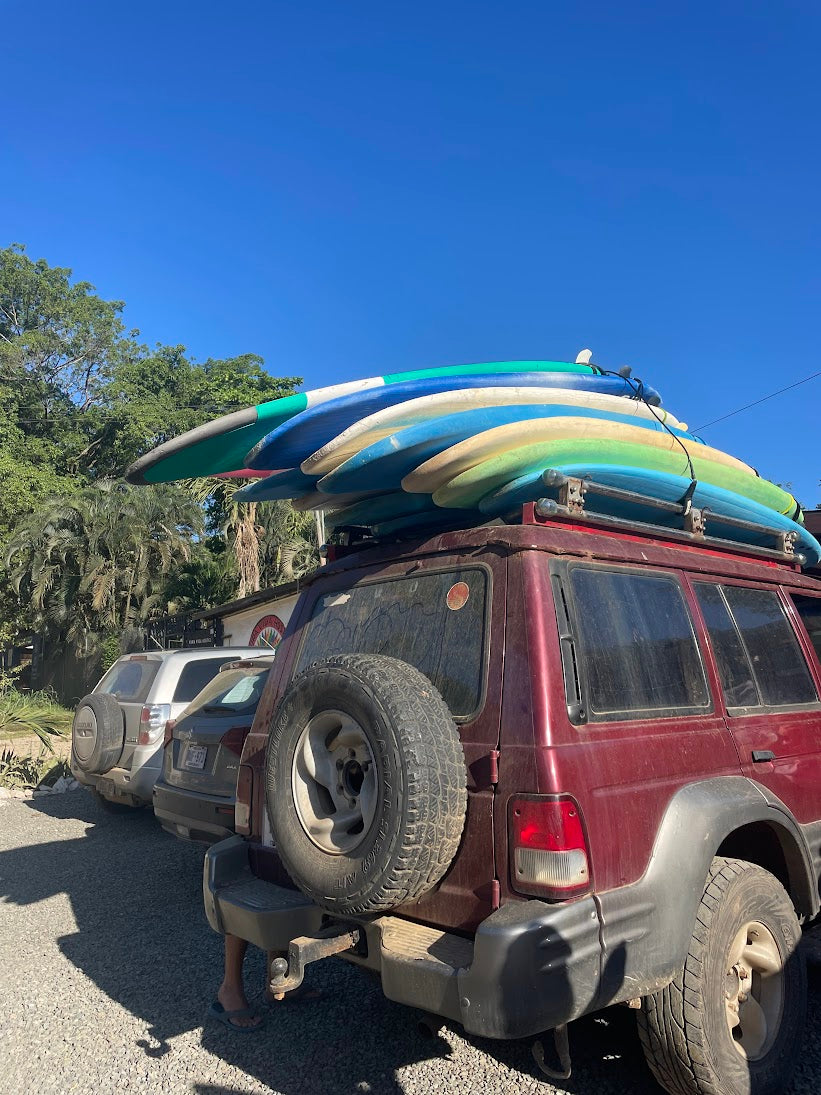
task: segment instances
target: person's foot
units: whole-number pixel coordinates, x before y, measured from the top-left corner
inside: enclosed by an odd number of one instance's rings
[[[221,985],[217,995],[217,1000],[226,1013],[246,1011],[250,1008],[244,992],[232,990]],[[248,1029],[253,1029],[261,1025],[263,1020],[261,1016],[252,1014],[232,1015],[227,1017],[229,1025],[239,1028]]]

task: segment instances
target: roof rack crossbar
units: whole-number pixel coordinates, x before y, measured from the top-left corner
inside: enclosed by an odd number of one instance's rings
[[[542,497],[535,502],[535,515],[541,518],[562,517],[634,532],[657,534],[667,539],[697,543],[718,548],[744,552],[792,563],[801,563],[804,557],[795,552],[796,533],[772,529],[767,526],[732,518],[720,517],[721,523],[772,537],[776,546],[772,548],[713,536],[706,533],[708,511],[693,507],[685,512],[685,506],[649,498],[641,493],[606,487],[600,492],[591,480],[574,480],[563,475],[564,483],[553,478],[548,484],[559,489],[560,501]],[[639,502],[667,512],[679,512],[684,518],[685,528],[678,529],[649,522],[624,519],[579,508],[578,498],[588,492],[605,493],[610,497]]]

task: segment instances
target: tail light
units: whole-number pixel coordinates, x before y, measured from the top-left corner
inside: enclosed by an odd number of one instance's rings
[[[517,796],[510,801],[509,824],[509,844],[512,855],[512,885],[516,891],[561,901],[590,890],[589,859],[581,813],[575,801],[568,796],[533,796]]]
[[[152,744],[158,740],[170,717],[171,708],[170,704],[153,704],[143,706],[140,715],[140,728],[138,738],[138,744],[143,746]]]
[[[250,765],[240,764],[238,773],[235,806],[235,830],[240,835],[249,836],[251,832],[251,819],[254,779],[253,769]]]
[[[245,727],[234,727],[228,730],[220,739],[220,745],[224,747],[239,757],[241,756],[245,740],[251,728],[247,726]]]
[[[173,738],[173,731],[176,725],[176,719],[170,719],[166,721],[163,739],[163,748],[166,748],[171,742]]]

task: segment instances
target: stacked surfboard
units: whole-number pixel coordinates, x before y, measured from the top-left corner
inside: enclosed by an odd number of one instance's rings
[[[210,475],[243,475],[251,480],[235,497],[249,501],[291,499],[298,509],[324,511],[327,526],[366,527],[379,537],[449,526],[467,526],[514,514],[526,502],[555,495],[566,477],[580,478],[591,485],[584,507],[605,517],[675,523],[676,511],[647,508],[640,498],[672,503],[685,499],[708,514],[711,535],[769,547],[775,533],[793,533],[797,549],[811,566],[821,558],[821,546],[803,527],[800,507],[789,493],[758,476],[750,466],[706,444],[663,407],[658,392],[628,375],[608,373],[587,362],[515,361],[449,367],[394,374],[297,394],[229,414],[167,442],[139,459],[125,475],[133,483],[153,483]]]

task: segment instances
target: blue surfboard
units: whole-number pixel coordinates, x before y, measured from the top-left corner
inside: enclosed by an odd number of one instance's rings
[[[765,533],[737,528],[721,521],[724,516],[757,524],[775,532],[794,532],[797,536],[796,550],[806,557],[805,567],[816,565],[821,558],[821,544],[800,524],[768,507],[717,486],[698,482],[692,498],[693,505],[705,511],[708,535],[755,546],[773,547],[772,538]],[[688,478],[657,471],[608,465],[585,464],[581,465],[563,465],[553,470],[572,477],[587,478],[602,485],[632,491],[665,501],[679,502],[691,484]],[[555,497],[556,491],[545,484],[542,473],[529,473],[494,491],[480,501],[480,510],[489,517],[501,516],[512,512],[525,503],[541,497]],[[680,518],[637,502],[608,498],[591,491],[586,495],[585,508],[589,511],[628,520],[637,520],[675,527]]]
[[[270,432],[248,452],[244,462],[249,469],[264,470],[297,467],[306,459],[356,421],[383,408],[419,397],[457,389],[487,387],[550,387],[596,392],[629,398],[635,398],[635,387],[629,380],[616,376],[604,376],[559,372],[474,373],[454,376],[435,376],[358,391],[308,408]],[[658,392],[648,386],[643,386],[644,397],[649,403],[659,402]]]
[[[377,489],[399,489],[402,478],[427,460],[462,440],[506,423],[551,417],[588,417],[614,421],[662,432],[666,430],[687,440],[700,441],[693,434],[665,426],[655,420],[566,404],[551,404],[547,403],[482,407],[427,420],[401,430],[366,447],[319,480],[318,489],[328,494]],[[257,498],[269,497],[265,485],[270,479],[255,487]]]
[[[316,489],[317,477],[305,474],[297,467],[272,472],[268,477],[255,480],[238,490],[234,496],[237,501],[258,501],[296,498]]]

